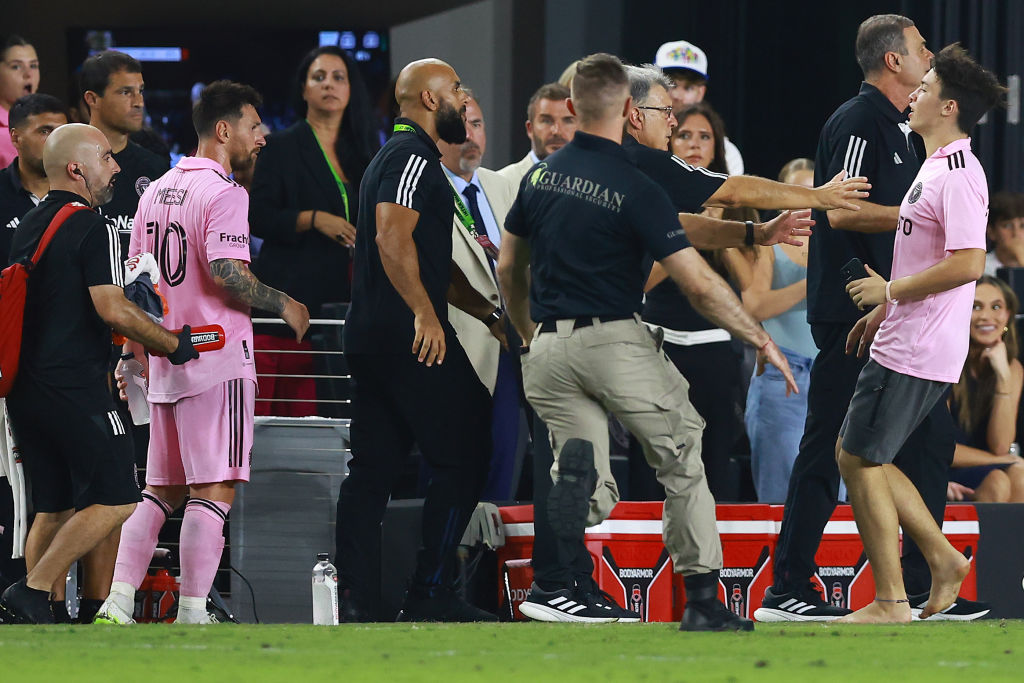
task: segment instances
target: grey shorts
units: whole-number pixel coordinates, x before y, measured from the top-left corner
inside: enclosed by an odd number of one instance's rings
[[[921,423],[949,387],[948,383],[923,379],[890,370],[870,359],[861,372],[846,416],[840,431],[843,451],[878,464],[890,464],[908,437]]]

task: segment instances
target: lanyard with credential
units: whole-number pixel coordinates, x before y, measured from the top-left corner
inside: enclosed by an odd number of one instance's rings
[[[343,201],[346,221],[351,222],[349,211],[349,205],[346,188],[342,180],[332,164],[324,148],[311,124],[307,122],[322,153],[329,169],[336,182]]]
[[[486,234],[478,231],[473,218],[453,185],[449,182],[454,200],[456,215],[459,221],[474,240],[478,242],[490,259],[497,260],[499,253],[497,248]],[[393,129],[395,133],[403,132],[410,133],[416,133],[415,127],[405,124],[395,124]]]

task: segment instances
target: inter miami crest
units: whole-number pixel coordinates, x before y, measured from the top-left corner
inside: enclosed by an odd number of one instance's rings
[[[923,189],[923,183],[919,181],[915,184],[910,193],[908,200],[910,204],[914,204],[921,197]]]
[[[135,185],[135,189],[140,198],[151,183],[151,179],[145,176],[140,176],[136,181]]]

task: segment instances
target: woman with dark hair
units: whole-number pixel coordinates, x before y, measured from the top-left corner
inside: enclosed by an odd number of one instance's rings
[[[953,386],[950,398],[950,409],[957,427],[957,443],[950,475],[950,493],[952,498],[969,497],[978,502],[1024,502],[1024,461],[1010,450],[1016,438],[1018,410],[1024,376],[1024,368],[1017,359],[1018,343],[1015,319],[1019,304],[1013,290],[1002,280],[986,275],[977,282],[971,323],[969,353],[959,382]]]
[[[338,47],[326,46],[308,52],[298,67],[295,86],[296,108],[302,119],[286,130],[271,135],[258,158],[252,183],[249,216],[252,233],[264,241],[251,269],[262,282],[288,292],[308,306],[311,317],[318,317],[323,303],[350,301],[350,248],[354,243],[359,181],[379,145],[370,100],[354,59]],[[313,375],[311,355],[280,352],[311,350],[310,342],[290,340],[287,326],[258,326],[255,338],[257,371],[260,376],[260,398],[302,400],[257,402],[257,414],[289,416],[316,414],[314,380],[279,375]],[[254,317],[266,317],[265,313],[254,310]]]
[[[8,118],[10,109],[19,98],[37,91],[40,79],[38,58],[34,47],[22,37],[16,35],[0,36],[0,168],[5,168],[18,156],[11,140]],[[6,261],[7,254],[1,256]]]
[[[649,326],[660,329],[664,336],[664,351],[689,383],[691,402],[706,423],[702,439],[702,457],[710,490],[717,501],[736,500],[739,492],[731,473],[729,460],[742,432],[740,413],[746,391],[742,368],[743,356],[739,343],[734,343],[729,333],[706,319],[696,311],[659,264],[655,264],[649,277],[643,319]],[[673,153],[691,165],[725,175],[724,127],[720,118],[708,104],[701,102],[686,107],[677,117],[678,123],[670,140]],[[728,250],[702,251],[702,255],[717,272],[728,280],[733,273]],[[714,208],[703,211],[705,215],[722,219],[723,209]],[[758,221],[755,210],[751,216],[740,213],[729,218]]]

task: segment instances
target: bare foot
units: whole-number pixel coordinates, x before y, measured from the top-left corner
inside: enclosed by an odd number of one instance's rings
[[[950,607],[955,601],[958,595],[960,587],[970,570],[970,561],[958,551],[950,547],[947,557],[940,565],[931,568],[932,582],[928,601],[920,615],[920,619],[925,619]]]
[[[893,602],[883,602],[873,601],[872,603],[831,623],[911,623],[911,610],[908,602],[897,603]]]

